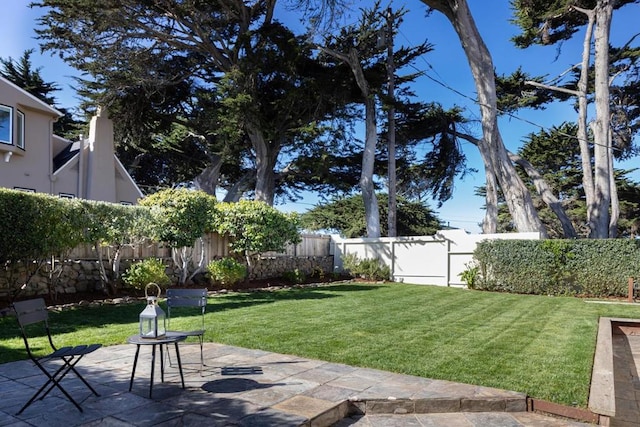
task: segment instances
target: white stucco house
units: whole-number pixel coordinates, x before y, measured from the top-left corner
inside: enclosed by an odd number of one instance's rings
[[[53,134],[53,123],[63,115],[57,110],[0,76],[0,187],[25,191],[45,193],[70,198],[79,198],[125,204],[135,204],[144,195],[115,155],[113,125],[105,110],[99,109],[96,115],[91,119],[89,137],[76,141],[70,141]]]

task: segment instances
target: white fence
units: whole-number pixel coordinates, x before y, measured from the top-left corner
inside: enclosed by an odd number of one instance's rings
[[[350,239],[332,238],[332,253],[334,257],[334,269],[340,271],[342,267],[342,256],[349,254],[355,254],[360,258],[378,258],[390,267],[392,281],[418,284],[428,284],[444,286],[465,286],[458,275],[467,268],[466,264],[472,261],[472,255],[478,242],[491,239],[517,239],[536,240],[540,239],[539,233],[473,234],[469,234],[463,230],[440,230],[433,236],[422,236],[372,239],[366,238]]]

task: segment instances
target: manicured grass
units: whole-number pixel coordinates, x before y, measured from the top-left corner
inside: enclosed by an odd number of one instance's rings
[[[267,292],[234,293],[209,299],[206,318],[208,329],[205,339],[211,341],[420,376],[494,387],[524,392],[533,397],[569,405],[586,406],[599,316],[640,318],[640,309],[632,306],[588,303],[576,298],[500,294],[439,287],[401,284],[345,284]],[[136,333],[138,314],[144,306],[140,304],[75,310],[51,315],[59,339],[67,342],[101,342],[107,345],[123,343],[128,335]],[[14,319],[0,319],[0,362],[25,358]],[[199,320],[197,316],[174,319],[173,328],[196,328]]]

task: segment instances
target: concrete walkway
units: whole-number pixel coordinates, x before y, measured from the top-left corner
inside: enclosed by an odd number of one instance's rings
[[[19,416],[14,415],[45,380],[29,360],[0,365],[0,426],[193,426],[334,426],[381,427],[406,426],[579,426],[583,424],[526,412],[526,398],[521,393],[409,376],[267,352],[209,343],[205,343],[205,369],[199,373],[199,346],[191,343],[180,344],[185,377],[186,389],[181,388],[177,367],[165,366],[165,383],[160,383],[158,365],[153,392],[153,399],[149,399],[150,348],[141,348],[133,390],[128,391],[135,350],[133,345],[121,345],[103,348],[85,357],[77,367],[101,395],[94,397],[84,385],[70,375],[61,382],[81,402],[84,412],[79,412],[57,389],[44,399],[36,401]]]

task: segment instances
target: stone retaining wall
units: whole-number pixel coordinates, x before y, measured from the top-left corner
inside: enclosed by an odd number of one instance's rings
[[[69,294],[80,292],[91,292],[101,289],[98,261],[94,260],[71,260],[64,262],[61,266],[62,270],[60,274],[50,278],[46,268],[30,280],[22,295],[29,296],[52,293]],[[318,256],[302,257],[279,256],[275,257],[264,257],[253,260],[254,264],[249,274],[249,280],[254,280],[280,277],[285,273],[297,270],[306,275],[330,274],[333,270],[333,256]],[[6,271],[0,271],[0,298],[7,298],[12,291]],[[170,259],[163,260],[167,266],[167,274],[177,283],[178,272]],[[125,272],[130,263],[124,260],[121,264],[120,273]],[[110,270],[105,262],[105,269]],[[21,273],[24,281],[24,272]]]
[[[254,261],[254,263],[249,274],[249,280],[279,277],[286,272],[291,272],[298,270],[306,276],[324,274],[331,274],[333,270],[333,256],[316,256],[302,257],[280,256],[274,257],[262,257]]]

